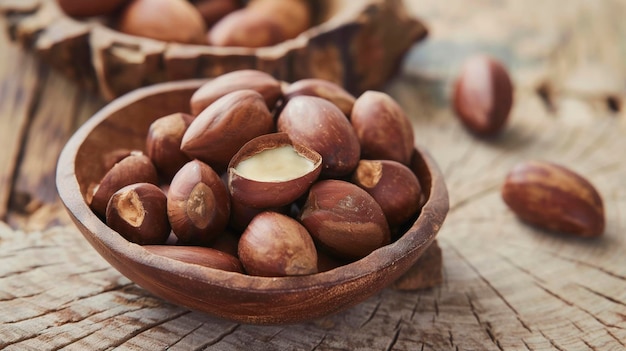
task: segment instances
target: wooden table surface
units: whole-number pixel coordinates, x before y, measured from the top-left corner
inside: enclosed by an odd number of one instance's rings
[[[251,350],[626,350],[626,215],[625,113],[626,51],[626,2],[622,0],[465,1],[405,0],[412,12],[423,19],[431,31],[428,39],[410,49],[398,76],[385,89],[406,109],[412,119],[418,143],[427,147],[443,170],[450,193],[451,209],[438,238],[444,257],[444,283],[436,288],[410,292],[387,289],[347,311],[299,325],[259,326],[237,324],[181,308],[154,297],[118,273],[99,257],[73,226],[58,200],[54,183],[56,159],[67,138],[105,102],[71,82],[8,39],[4,30],[0,35],[0,229],[0,348],[41,350],[56,349],[98,350],[102,349]],[[517,220],[500,199],[499,190],[505,175],[514,163],[530,158],[559,162],[583,175],[596,185],[605,202],[607,226],[604,237],[584,240],[538,230]],[[495,140],[480,140],[465,132],[454,116],[449,104],[450,84],[462,59],[475,52],[490,53],[507,64],[515,82],[515,102],[508,128]]]

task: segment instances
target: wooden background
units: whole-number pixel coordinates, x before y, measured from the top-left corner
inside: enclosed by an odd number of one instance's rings
[[[0,34],[0,217],[0,348],[45,350],[64,348],[82,350],[120,349],[227,350],[626,350],[626,184],[624,91],[626,79],[626,0],[530,0],[470,1],[405,0],[411,11],[425,21],[431,31],[428,39],[410,50],[399,74],[385,89],[406,109],[412,119],[418,143],[428,148],[444,171],[450,194],[451,210],[438,238],[444,257],[444,282],[440,287],[414,292],[403,292],[387,289],[361,304],[341,313],[303,324],[280,326],[239,325],[175,306],[154,297],[119,274],[100,258],[71,224],[56,195],[54,178],[57,155],[72,132],[104,103],[48,67]],[[499,192],[504,176],[515,162],[532,158],[558,162],[582,174],[595,184],[604,199],[607,221],[605,236],[587,241],[545,232],[519,222],[502,202]],[[515,103],[509,126],[501,136],[492,140],[478,140],[466,132],[454,117],[449,104],[450,84],[462,59],[475,52],[488,53],[502,59],[510,69],[516,86]]]

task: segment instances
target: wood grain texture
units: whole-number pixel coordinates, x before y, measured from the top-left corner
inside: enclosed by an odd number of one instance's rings
[[[623,108],[626,71],[626,24],[622,19],[626,4],[619,0],[594,1],[572,0],[565,7],[563,1],[461,1],[411,0],[406,2],[432,30],[429,40],[411,50],[402,65],[402,75],[386,88],[412,116],[418,143],[427,146],[446,175],[452,208],[438,237],[443,256],[443,284],[433,289],[405,292],[388,289],[345,312],[301,325],[259,327],[230,323],[164,303],[128,281],[102,260],[73,227],[56,227],[41,231],[23,231],[0,226],[0,344],[8,349],[108,349],[239,350],[285,350],[622,350],[626,349],[626,220],[626,166],[622,160],[626,116]],[[532,157],[559,162],[579,172],[595,184],[606,202],[607,230],[599,240],[583,240],[545,232],[519,222],[499,198],[499,187],[510,165]],[[490,52],[503,60],[511,69],[517,87],[511,123],[499,138],[483,141],[470,136],[456,120],[448,104],[449,87],[457,67],[469,53]],[[22,65],[2,66],[2,85],[32,93],[30,80],[5,82],[24,75],[28,67],[38,66],[31,56],[11,53],[25,58]],[[34,227],[38,213],[67,221],[66,217],[44,205],[28,219]],[[7,147],[0,155],[19,154],[20,146]],[[0,111],[6,111],[7,101],[18,101],[1,94]],[[52,103],[46,97],[39,104]],[[1,186],[13,186],[9,179]]]

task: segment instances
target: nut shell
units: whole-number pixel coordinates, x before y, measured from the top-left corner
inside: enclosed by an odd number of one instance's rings
[[[73,17],[87,17],[104,15],[108,15],[113,13],[119,9],[130,0],[102,0],[96,1],[74,0],[55,0],[64,13]]]
[[[220,171],[225,170],[231,159],[243,145],[255,137],[272,132],[274,128],[273,118],[264,101],[263,97],[258,92],[251,90],[239,90],[225,95],[214,102],[197,116],[184,134],[181,144],[181,150],[188,155],[203,161]]]
[[[106,214],[106,208],[110,198],[116,191],[127,185],[138,183],[147,183],[158,184],[158,177],[156,169],[151,161],[147,156],[140,152],[134,151],[115,164],[104,176],[99,183],[92,188],[91,197],[87,201],[96,214],[104,218]]]
[[[464,64],[454,85],[453,100],[454,108],[457,115],[466,128],[477,135],[486,137],[498,134],[504,127],[508,119],[513,103],[513,85],[510,77],[505,67],[496,59],[483,55],[470,57]]]
[[[269,276],[304,275],[317,273],[317,252],[313,241],[306,229],[297,221],[287,216],[278,213],[266,211],[259,214],[252,220],[240,238],[238,251],[239,257],[247,273],[252,275]]]
[[[183,166],[179,172],[173,178],[168,192],[167,213],[172,229],[178,238],[180,243],[187,244],[208,244],[226,228],[230,214],[230,199],[227,189],[216,172],[209,165],[197,160],[193,160]]]
[[[288,100],[296,96],[306,95],[319,97],[328,100],[338,107],[346,116],[350,116],[354,104],[356,99],[353,95],[337,84],[323,79],[310,78],[308,79],[302,79],[286,86],[283,91],[283,94],[286,100]]]
[[[164,181],[169,182],[182,166],[191,160],[185,153],[180,150],[181,141],[186,130],[193,120],[193,116],[183,113],[177,113],[159,118],[152,123],[149,128],[146,140],[146,154],[153,162],[160,176]]]
[[[295,143],[302,144],[318,152],[323,157],[321,177],[339,177],[344,176],[352,172],[358,163],[361,151],[358,138],[349,121],[339,108],[332,103],[322,98],[310,96],[296,96],[289,100],[280,114],[277,123],[278,132],[286,132]]]
[[[207,40],[210,45],[226,47],[233,47],[256,48],[272,46],[282,42],[287,39],[287,35],[279,23],[272,19],[272,15],[255,12],[247,8],[243,8],[232,12],[225,16],[212,27],[207,36]]]
[[[390,242],[390,230],[382,210],[373,197],[356,185],[345,181],[330,179],[316,182],[311,188],[306,202],[302,209],[300,220],[317,243],[339,258],[346,259],[358,259],[366,256],[374,250],[385,245]]]
[[[221,251],[212,248],[193,246],[180,246],[158,245],[145,245],[144,248],[151,253],[179,261],[227,271],[243,273],[243,268],[240,262],[236,257]]]
[[[541,161],[527,161],[515,165],[507,176],[501,191],[503,200],[520,219],[544,229],[585,237],[595,237],[603,234],[605,226],[604,208],[602,199],[597,191],[591,183],[576,173],[562,166],[552,163]]]
[[[233,200],[254,208],[260,208],[281,207],[289,204],[303,195],[320,175],[322,163],[322,158],[320,154],[304,145],[293,142],[286,133],[274,133],[260,136],[245,144],[232,159],[228,168],[228,188]],[[312,169],[294,178],[277,180],[259,180],[251,178],[239,171],[237,167],[242,161],[248,160],[265,151],[279,148],[289,145],[300,156],[310,161]],[[270,160],[265,160],[265,167],[271,169],[271,173],[278,174],[283,170],[284,160],[277,158]]]
[[[424,197],[419,180],[415,174],[406,166],[396,161],[386,160],[361,160],[358,165],[352,177],[352,181],[371,195],[381,207],[390,226],[396,227],[404,223],[417,214],[421,207]]]
[[[204,21],[200,13],[192,4],[185,0],[133,0],[124,9],[119,17],[117,28],[124,33],[169,42],[174,42],[192,44],[206,44],[206,37],[205,39],[206,28]]]
[[[136,183],[124,187],[114,193],[109,200],[106,210],[106,224],[125,238],[130,241],[141,245],[152,244],[163,244],[167,239],[171,231],[167,216],[167,199],[164,193],[158,186],[148,183]]]
[[[359,96],[355,102],[350,118],[353,127],[358,137],[361,148],[361,158],[368,159],[384,159],[393,160],[409,166],[414,147],[414,141],[413,126],[400,105],[391,97],[383,92],[367,91]]]
[[[191,111],[192,115],[197,115],[219,98],[229,93],[239,90],[250,89],[256,91],[262,95],[266,103],[268,109],[272,110],[282,95],[281,85],[279,81],[267,73],[256,70],[247,69],[235,71],[223,74],[207,82],[195,91],[190,100]]]

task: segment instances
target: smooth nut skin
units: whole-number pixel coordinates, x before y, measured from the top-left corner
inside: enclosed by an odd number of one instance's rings
[[[272,132],[274,128],[274,120],[264,101],[263,96],[254,90],[239,90],[225,95],[214,102],[197,116],[184,134],[181,144],[181,150],[188,155],[203,161],[220,171],[225,170],[231,159],[244,144],[256,137]]]
[[[195,246],[180,246],[158,245],[147,245],[143,247],[151,253],[179,261],[232,272],[243,273],[243,268],[240,262],[236,257],[221,251],[212,248]]]
[[[146,152],[154,164],[160,176],[165,182],[169,182],[182,166],[191,160],[180,148],[183,135],[193,120],[193,116],[185,113],[177,113],[159,118],[150,125],[146,139]]]
[[[262,276],[281,276],[304,275],[317,273],[317,252],[313,241],[306,229],[297,221],[290,217],[278,213],[266,211],[259,214],[252,220],[241,236],[238,249],[238,254],[247,274]]]
[[[503,200],[520,219],[543,229],[576,235],[583,237],[595,237],[603,234],[605,227],[604,211],[602,198],[592,184],[576,173],[562,166],[552,163],[541,161],[529,161],[516,164],[508,174],[501,190]]]
[[[207,35],[207,41],[210,45],[226,47],[236,47],[255,48],[272,46],[282,42],[287,39],[286,33],[281,26],[277,22],[273,20],[271,15],[258,13],[247,8],[243,8],[232,12],[225,16],[213,26]]]
[[[421,207],[424,196],[417,176],[406,166],[396,161],[386,160],[361,160],[358,165],[352,177],[352,181],[371,195],[381,207],[390,226],[396,227],[404,223],[417,214]]]
[[[277,123],[278,132],[286,132],[295,143],[302,144],[318,152],[322,157],[322,164],[321,177],[342,177],[353,171],[359,160],[361,152],[358,138],[349,121],[337,106],[324,99],[311,96],[296,96],[289,100],[280,114]]]
[[[303,95],[320,97],[331,102],[339,108],[346,116],[350,116],[354,104],[356,99],[354,96],[337,84],[323,79],[311,78],[307,79],[302,79],[285,86],[283,90],[283,95],[287,101],[293,97]]]
[[[92,197],[87,199],[88,204],[96,214],[104,218],[106,214],[106,208],[110,198],[116,191],[127,185],[138,183],[147,183],[158,184],[158,177],[156,169],[151,161],[147,156],[140,152],[134,151],[117,163],[105,174],[100,183],[94,186],[91,193]]]
[[[55,0],[64,13],[73,17],[88,17],[93,16],[108,15],[113,13],[119,9],[130,0],[102,0],[96,1],[74,0]]]
[[[310,0],[250,0],[246,7],[251,11],[268,17],[273,22],[277,24],[286,39],[294,38],[307,29],[312,25],[312,12]]]
[[[172,229],[182,244],[199,244],[206,245],[211,243],[215,237],[225,229],[230,215],[230,199],[227,189],[217,173],[208,165],[198,160],[193,160],[183,166],[173,178],[168,192],[167,213]]]
[[[268,109],[272,110],[282,95],[281,85],[279,81],[267,73],[261,71],[248,69],[235,71],[223,74],[209,81],[200,87],[192,96],[190,100],[191,111],[192,115],[197,115],[219,98],[229,93],[239,90],[250,89],[256,91],[262,95],[267,105]]]
[[[268,208],[285,206],[293,202],[304,194],[319,176],[322,168],[322,156],[315,151],[303,145],[293,142],[286,133],[271,133],[254,138],[243,146],[232,159],[228,168],[228,188],[232,198],[244,205],[256,208]],[[312,170],[293,178],[281,180],[261,180],[250,178],[245,174],[240,173],[236,168],[240,163],[247,160],[264,151],[277,149],[286,146],[292,147],[297,154],[310,162]],[[278,175],[284,167],[281,163],[286,161],[277,157],[273,159],[265,161],[266,167],[271,169],[273,175]]]
[[[120,15],[118,20],[117,29],[124,33],[169,42],[174,42],[190,44],[206,44],[206,37],[205,39],[206,28],[204,20],[199,12],[192,4],[185,0],[132,0],[124,9]]]
[[[114,193],[109,200],[106,210],[106,224],[125,238],[131,242],[142,245],[153,244],[163,244],[167,239],[171,230],[167,217],[167,199],[165,195],[158,186],[148,183],[136,183],[124,187]]]
[[[307,199],[302,209],[300,220],[307,229],[315,241],[335,256],[342,259],[358,259],[364,257],[376,249],[388,244],[390,240],[390,229],[381,208],[372,196],[356,185],[346,181],[330,179],[316,182],[311,188]]]
[[[410,162],[414,147],[414,141],[413,126],[403,110],[393,98],[383,92],[367,91],[359,96],[355,102],[350,118],[353,127],[358,137],[361,148],[361,158],[368,159],[387,159],[397,161],[408,166]]]
[[[483,55],[478,55],[470,58],[465,62],[454,84],[453,103],[456,114],[465,127],[478,136],[489,137],[498,134],[504,127],[508,119],[513,103],[513,85],[510,77],[505,67],[496,59]]]

